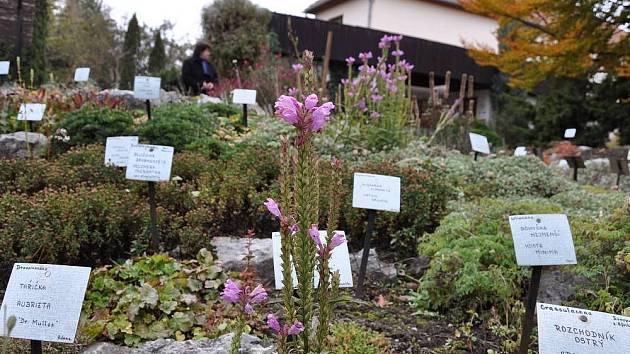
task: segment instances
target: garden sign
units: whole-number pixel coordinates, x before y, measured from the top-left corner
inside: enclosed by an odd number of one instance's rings
[[[21,104],[20,108],[18,113],[17,120],[26,121],[42,121],[46,108],[46,104],[34,103],[27,103],[25,104]]]
[[[136,76],[134,80],[134,97],[141,100],[147,100],[156,99],[160,97],[160,92],[161,78],[157,77],[140,76]]]
[[[329,262],[329,267],[331,272],[339,271],[340,275],[339,287],[352,287],[353,283],[348,246],[346,241],[333,249]],[[272,241],[273,261],[275,281],[275,285],[276,289],[283,289],[282,261],[281,256],[281,236],[279,232],[274,232],[272,235]],[[327,231],[323,230],[319,230],[319,235],[320,239],[325,246],[326,243]],[[292,272],[293,284],[297,285],[297,278],[295,268],[292,266]],[[316,270],[314,273],[314,284],[317,288],[319,281],[319,274]],[[345,234],[343,231],[335,231],[336,233]]]
[[[84,68],[78,68],[75,70],[74,79],[75,82],[84,82],[89,80],[90,72],[90,68],[86,67],[82,67]]]
[[[136,136],[121,136],[119,137],[108,137],[106,141],[105,156],[105,165],[120,167],[126,167],[128,162],[130,153],[131,145],[137,145],[140,139]]]
[[[74,343],[77,327],[90,273],[90,267],[83,267],[43,264],[15,263],[12,270],[0,312],[8,318],[14,315],[17,323],[9,335],[14,338],[67,343]],[[4,321],[0,321],[0,333],[7,333]]]
[[[618,315],[542,303],[537,303],[539,350],[539,354],[630,354],[630,318]]]
[[[472,150],[475,152],[475,160],[477,160],[478,153],[489,154],[490,154],[490,149],[488,141],[486,137],[482,135],[474,133],[469,133],[469,137],[471,145]]]
[[[0,75],[8,75],[9,71],[10,63],[9,61],[0,61]]]
[[[126,171],[126,178],[132,180],[158,182],[169,181],[170,177],[174,148],[167,146],[140,144],[132,144],[130,147],[128,164]]]

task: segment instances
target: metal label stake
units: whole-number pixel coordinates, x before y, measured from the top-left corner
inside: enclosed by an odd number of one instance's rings
[[[526,311],[523,320],[523,325],[521,337],[521,341],[518,354],[527,354],[530,341],[531,333],[535,323],[534,316],[540,283],[543,266],[534,266],[532,269],[532,273],[527,298]]]
[[[363,252],[362,257],[358,278],[358,282],[356,292],[357,297],[361,298],[364,294],[364,283],[366,272],[369,255],[370,247],[370,240],[373,232],[374,224],[376,216],[376,211],[368,208],[367,215],[367,227],[366,234],[364,240]]]
[[[157,215],[156,192],[156,183],[149,180],[148,185],[148,192],[150,211],[149,209],[150,219],[149,231],[150,235],[150,245],[149,249],[151,253],[155,253],[159,252],[159,236],[157,228]],[[148,120],[152,120],[151,113],[151,104],[149,99],[145,100],[146,109]]]

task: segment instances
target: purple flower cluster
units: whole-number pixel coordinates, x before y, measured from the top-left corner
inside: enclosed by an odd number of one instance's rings
[[[320,106],[317,106],[319,99],[315,94],[308,95],[303,103],[298,101],[295,97],[283,95],[279,97],[275,104],[275,113],[276,115],[297,128],[303,133],[310,132],[319,132],[330,118],[331,112],[335,105],[331,102],[324,103]]]
[[[225,284],[223,292],[221,294],[221,298],[226,302],[234,304],[239,303],[243,305],[244,312],[251,315],[254,311],[252,304],[260,303],[266,301],[268,297],[266,290],[260,284],[250,291],[249,287],[242,289],[240,286],[230,279],[228,279]]]
[[[317,225],[314,224],[309,228],[308,233],[311,238],[315,243],[317,250],[318,254],[322,257],[329,255],[335,248],[347,241],[344,235],[335,232],[329,243],[326,245],[323,244],[320,237]]]
[[[290,326],[286,325],[282,326],[279,321],[277,317],[273,314],[267,314],[267,325],[277,334],[283,336],[289,336],[296,335],[300,333],[304,330],[304,326],[301,322],[297,320]]]
[[[390,48],[392,42],[400,42],[404,36],[400,35],[392,35],[390,36],[386,35],[381,38],[379,45],[378,45],[380,49]]]

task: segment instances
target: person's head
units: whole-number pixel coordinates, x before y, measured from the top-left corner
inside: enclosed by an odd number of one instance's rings
[[[200,58],[207,61],[210,57],[211,50],[211,46],[209,42],[205,41],[200,41],[195,45],[193,53],[193,57],[198,58]]]

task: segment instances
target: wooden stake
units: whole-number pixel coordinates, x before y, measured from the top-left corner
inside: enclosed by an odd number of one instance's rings
[[[333,35],[333,31],[328,31],[327,35],[325,55],[324,58],[322,74],[320,96],[328,96],[325,95],[327,87],[327,79],[329,71],[329,64],[331,55]]]

